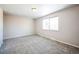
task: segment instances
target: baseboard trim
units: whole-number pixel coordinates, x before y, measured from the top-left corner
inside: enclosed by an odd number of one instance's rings
[[[45,38],[53,40],[64,44],[75,47],[75,48],[79,48],[78,46],[74,45],[61,41],[55,39],[54,37],[50,38],[46,36],[40,34],[40,33],[36,34]]]
[[[26,35],[15,37],[4,39],[2,40],[13,39],[22,37],[26,37],[30,36],[35,35],[37,34],[32,34],[30,35]]]
[[[38,34],[34,34],[21,36],[18,37],[8,38],[11,39],[23,37],[26,37],[36,35],[42,36],[42,37],[53,40],[64,44],[72,46],[76,48],[79,48],[78,46],[74,45],[61,41],[55,39],[54,37],[50,38],[39,33]],[[8,40],[6,39],[5,39],[3,40]],[[2,43],[1,44],[2,46]]]

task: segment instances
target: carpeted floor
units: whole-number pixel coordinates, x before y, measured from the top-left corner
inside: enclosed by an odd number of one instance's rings
[[[25,36],[27,37],[22,37],[10,39],[4,40],[4,43],[0,49],[0,53],[3,54],[66,54],[79,53],[79,49],[65,44],[61,43],[48,39],[42,37],[37,35],[32,35],[34,36],[27,36],[29,37]]]

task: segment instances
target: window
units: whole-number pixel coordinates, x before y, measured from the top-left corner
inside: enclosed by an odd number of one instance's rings
[[[55,18],[50,18],[49,22],[50,20],[50,30],[54,30],[58,31],[58,17],[53,17]]]
[[[49,19],[44,19],[42,25],[43,23],[43,29],[45,30],[49,30]]]
[[[54,30],[58,31],[58,17],[53,17],[55,18],[44,19],[42,25],[43,23],[43,29],[46,30]]]

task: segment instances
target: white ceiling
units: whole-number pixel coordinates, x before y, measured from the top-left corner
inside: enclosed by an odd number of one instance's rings
[[[70,4],[1,4],[0,7],[3,8],[4,11],[6,12],[14,15],[25,16],[32,18],[36,18],[44,16],[50,13],[52,13],[60,10],[71,6]],[[34,12],[33,13],[32,8],[36,8],[36,11]]]

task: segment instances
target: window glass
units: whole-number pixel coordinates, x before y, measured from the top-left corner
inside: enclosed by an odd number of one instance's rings
[[[58,17],[53,17],[55,18],[50,18],[50,30],[57,30],[58,32]]]
[[[49,19],[44,19],[42,25],[43,23],[43,29],[48,30],[49,30]]]

